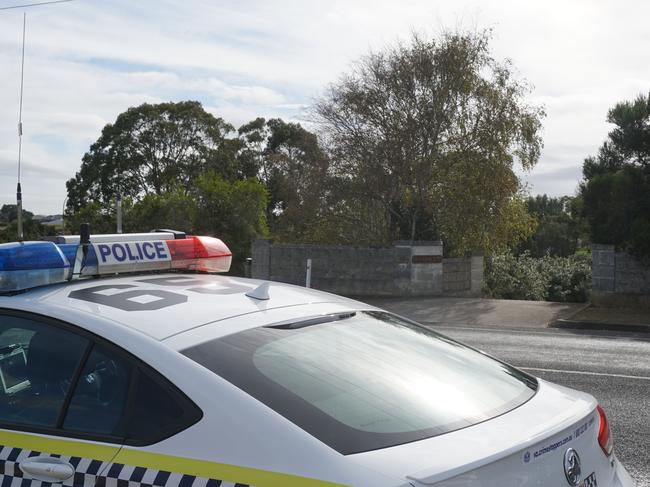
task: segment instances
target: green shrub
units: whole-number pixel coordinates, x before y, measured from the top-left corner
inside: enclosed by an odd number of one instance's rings
[[[485,293],[493,298],[567,302],[583,302],[587,301],[591,277],[591,257],[582,253],[572,255],[568,257],[557,257],[547,256],[539,258],[533,258],[526,252],[517,257],[509,253],[494,255],[487,261],[485,279]]]

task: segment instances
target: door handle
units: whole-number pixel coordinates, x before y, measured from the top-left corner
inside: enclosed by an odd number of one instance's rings
[[[68,479],[74,475],[75,471],[74,467],[69,463],[57,458],[46,456],[29,458],[19,464],[20,470],[35,479],[47,482],[62,482]]]

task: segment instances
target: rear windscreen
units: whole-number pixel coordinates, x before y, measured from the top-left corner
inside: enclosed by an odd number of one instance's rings
[[[182,352],[186,355],[259,400],[343,455],[392,446],[445,433],[487,420],[517,407],[534,395],[537,385],[535,380],[524,373],[427,329],[384,312],[359,312],[314,319],[293,324],[256,328],[203,343]]]

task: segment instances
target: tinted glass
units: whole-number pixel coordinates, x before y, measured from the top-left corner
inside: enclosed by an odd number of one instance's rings
[[[135,393],[131,401],[128,431],[128,438],[137,444],[150,444],[161,440],[188,427],[202,417],[200,411],[183,396],[160,380],[154,380],[148,373],[140,372],[137,377]]]
[[[0,315],[0,422],[28,426],[56,427],[67,393],[88,344],[87,340],[74,334],[47,324],[13,316]]]
[[[132,372],[130,365],[121,358],[104,350],[101,346],[95,346],[86,363],[77,384],[68,409],[63,427],[67,430],[110,436],[124,436],[124,424],[123,417],[126,410],[127,399]]]
[[[424,328],[398,319],[389,314],[372,312],[354,315],[328,322],[293,327],[289,326],[257,328],[211,341],[186,350],[185,354],[263,402],[313,435],[342,453],[352,453],[391,446],[448,432],[486,420],[513,409],[534,395],[536,383],[532,378],[506,365]]]

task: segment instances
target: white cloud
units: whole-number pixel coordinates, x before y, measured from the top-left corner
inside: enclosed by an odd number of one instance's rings
[[[26,171],[24,177],[26,208],[40,213],[57,212],[65,195],[65,180],[77,170],[83,153],[98,136],[103,126],[127,108],[144,102],[198,99],[215,114],[237,126],[257,116],[299,119],[304,107],[363,53],[408,37],[413,30],[432,34],[444,27],[494,28],[493,52],[497,58],[510,57],[518,70],[535,88],[530,100],[546,104],[545,148],[539,164],[527,177],[534,191],[572,194],[579,178],[582,158],[595,152],[610,129],[604,118],[612,104],[650,90],[650,65],[644,62],[650,43],[650,31],[646,27],[650,4],[640,1],[619,2],[612,0],[549,0],[542,2],[460,0],[452,2],[373,0],[314,0],[307,2],[296,0],[217,2],[210,0],[79,1],[28,9],[24,119]],[[13,202],[15,165],[22,12],[15,10],[0,12],[0,203]]]

